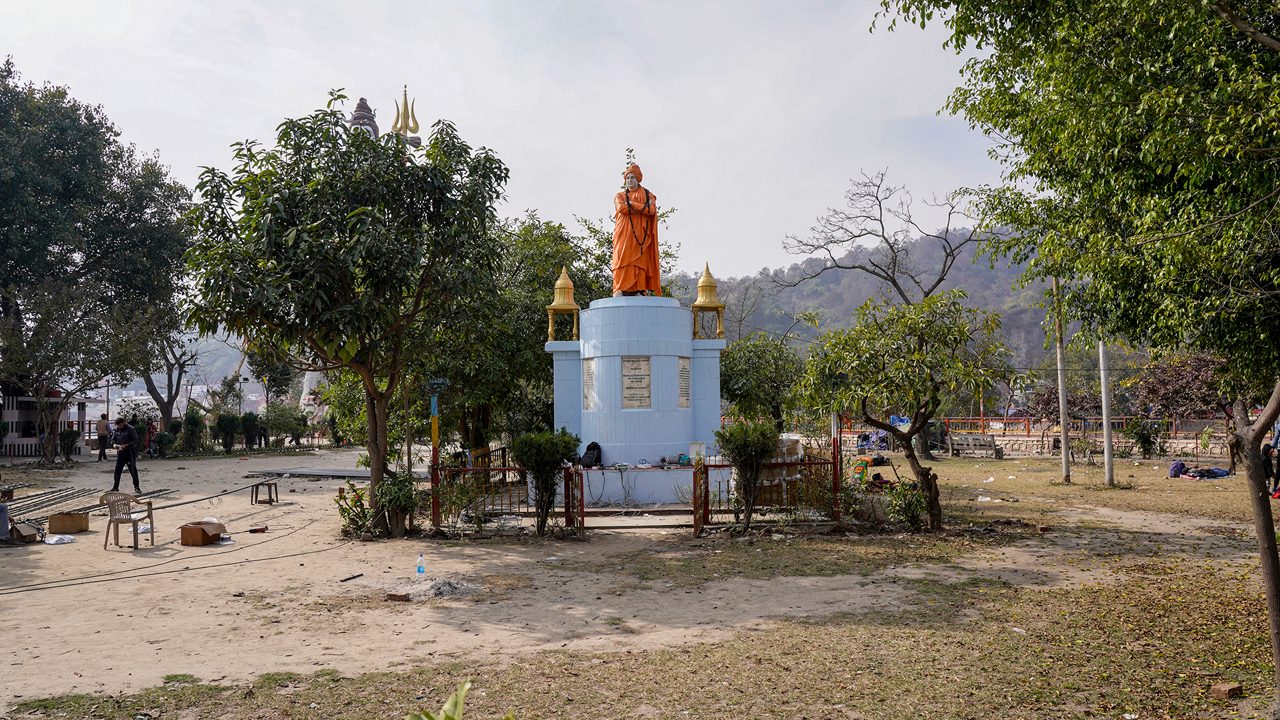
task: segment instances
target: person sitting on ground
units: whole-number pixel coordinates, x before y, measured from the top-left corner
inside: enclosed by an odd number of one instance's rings
[[[869,491],[876,492],[891,488],[894,484],[891,482],[886,480],[881,473],[874,473],[866,484]]]

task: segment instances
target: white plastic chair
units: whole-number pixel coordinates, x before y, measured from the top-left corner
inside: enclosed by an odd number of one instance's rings
[[[139,524],[145,520],[149,527],[151,544],[154,548],[154,524],[152,501],[142,501],[130,494],[119,492],[107,492],[100,498],[100,502],[108,506],[108,523],[107,532],[104,536],[104,551],[107,547],[108,537],[114,527],[115,545],[120,547],[119,528],[121,524],[131,524],[133,532],[133,549],[139,548]],[[145,507],[145,510],[133,510],[134,505]]]

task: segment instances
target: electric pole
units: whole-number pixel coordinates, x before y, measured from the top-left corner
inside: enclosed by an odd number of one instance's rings
[[[1065,343],[1059,294],[1059,282],[1055,276],[1053,284],[1057,366],[1059,401],[1060,443],[1062,470],[1062,483],[1071,485],[1070,456],[1067,393],[1065,362]]]
[[[1107,487],[1115,487],[1112,441],[1109,368],[1105,341],[1099,339],[1099,361],[1103,423],[1104,469]]]

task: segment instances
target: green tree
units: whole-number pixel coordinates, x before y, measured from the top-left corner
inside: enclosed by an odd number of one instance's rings
[[[473,150],[447,121],[437,122],[422,148],[414,148],[392,133],[376,139],[359,129],[349,129],[337,105],[345,98],[334,92],[327,108],[280,124],[274,149],[248,141],[235,146],[236,169],[229,175],[211,167],[203,173],[198,187],[203,197],[193,213],[200,235],[188,256],[196,301],[189,307],[197,327],[210,333],[221,325],[247,339],[249,346],[278,348],[300,370],[348,369],[360,379],[364,394],[373,497],[386,469],[388,446],[388,407],[405,375],[408,355],[437,350],[436,337],[447,324],[470,322],[477,308],[493,302],[492,273],[501,251],[493,242],[494,208],[508,173],[490,150]]]
[[[260,419],[257,413],[251,411],[243,413],[241,417],[241,430],[244,440],[244,445],[246,449],[252,448],[256,445],[259,435],[260,427]]]
[[[727,347],[721,358],[721,393],[723,398],[732,404],[741,417],[752,419],[769,418],[778,433],[784,426],[784,412],[791,402],[793,389],[803,372],[803,360],[798,352],[783,340],[759,332],[734,342]]]
[[[1238,2],[1085,2],[1054,4],[919,0],[883,0],[885,13],[915,23],[946,22],[952,48],[982,47],[982,55],[969,62],[948,106],[998,142],[994,154],[1005,162],[1005,183],[982,194],[993,222],[1013,231],[993,249],[1017,262],[1028,261],[1028,278],[1083,278],[1065,286],[1063,305],[1088,331],[1145,344],[1157,352],[1188,351],[1218,355],[1226,361],[1220,389],[1231,405],[1233,454],[1243,461],[1249,484],[1269,612],[1276,686],[1280,688],[1280,563],[1259,446],[1280,411],[1280,328],[1275,312],[1280,283],[1280,231],[1275,221],[1280,184],[1280,31],[1273,3],[1253,0]]]
[[[270,435],[279,438],[290,437],[295,445],[299,444],[301,436],[307,431],[308,425],[306,415],[296,404],[277,400],[267,404],[261,418],[261,423],[268,431]]]
[[[545,535],[547,522],[555,501],[560,473],[563,466],[575,458],[580,439],[574,434],[562,430],[557,432],[543,432],[529,433],[516,437],[512,443],[512,451],[516,461],[532,476],[536,517],[536,531],[539,536]]]
[[[949,291],[928,297],[912,305],[893,306],[869,301],[859,309],[854,327],[823,334],[809,356],[800,389],[810,406],[826,412],[852,411],[867,424],[890,433],[897,440],[926,499],[930,529],[942,529],[942,513],[936,475],[920,462],[914,440],[924,430],[948,395],[960,392],[972,393],[995,384],[1007,352],[999,338],[999,317],[963,306],[964,292]],[[910,425],[904,429],[890,424],[891,414],[910,418]]]
[[[592,299],[608,296],[608,292],[586,268],[582,238],[570,234],[562,224],[542,220],[531,213],[518,220],[507,220],[494,228],[495,240],[505,246],[494,275],[495,302],[479,309],[478,321],[446,327],[444,345],[452,351],[422,358],[429,361],[420,371],[424,376],[448,379],[448,388],[440,403],[446,427],[457,428],[462,447],[484,451],[495,434],[513,436],[552,425],[551,361],[543,346],[547,337],[546,305],[551,302],[552,289],[562,267],[567,267],[575,283],[577,302],[584,307]],[[560,337],[568,337],[569,327],[562,328]],[[423,407],[424,419],[429,417],[429,407]]]
[[[182,423],[182,439],[184,451],[193,452],[197,451],[202,447],[204,429],[206,424],[205,417],[197,407],[193,404],[186,409]]]
[[[173,269],[179,262],[186,238],[179,217],[186,203],[187,190],[170,179],[164,166],[154,157],[142,157],[117,139],[118,132],[99,109],[72,99],[64,88],[23,83],[10,58],[0,65],[0,260],[0,380],[7,392],[37,397],[38,426],[46,439],[42,459],[53,462],[57,447],[56,421],[76,398],[106,380],[124,381],[147,344],[146,307],[172,299],[175,290]]]
[[[735,467],[734,483],[735,493],[742,512],[743,533],[749,532],[750,524],[757,503],[764,464],[778,453],[779,432],[771,422],[742,421],[730,424],[714,433],[721,454]]]
[[[272,351],[259,351],[250,348],[246,354],[246,360],[253,377],[259,380],[262,384],[268,401],[274,398],[282,398],[288,394],[295,378],[299,375],[299,371],[290,364],[287,357]]]
[[[235,440],[241,429],[241,417],[235,414],[223,412],[219,415],[216,421],[215,426],[216,433],[226,453],[230,453],[235,444]]]

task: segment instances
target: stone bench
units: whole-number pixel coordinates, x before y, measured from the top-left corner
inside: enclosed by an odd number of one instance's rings
[[[961,435],[951,434],[948,440],[949,453],[953,456],[958,456],[965,452],[980,453],[999,459],[1003,459],[1003,448],[998,445],[993,435]]]

